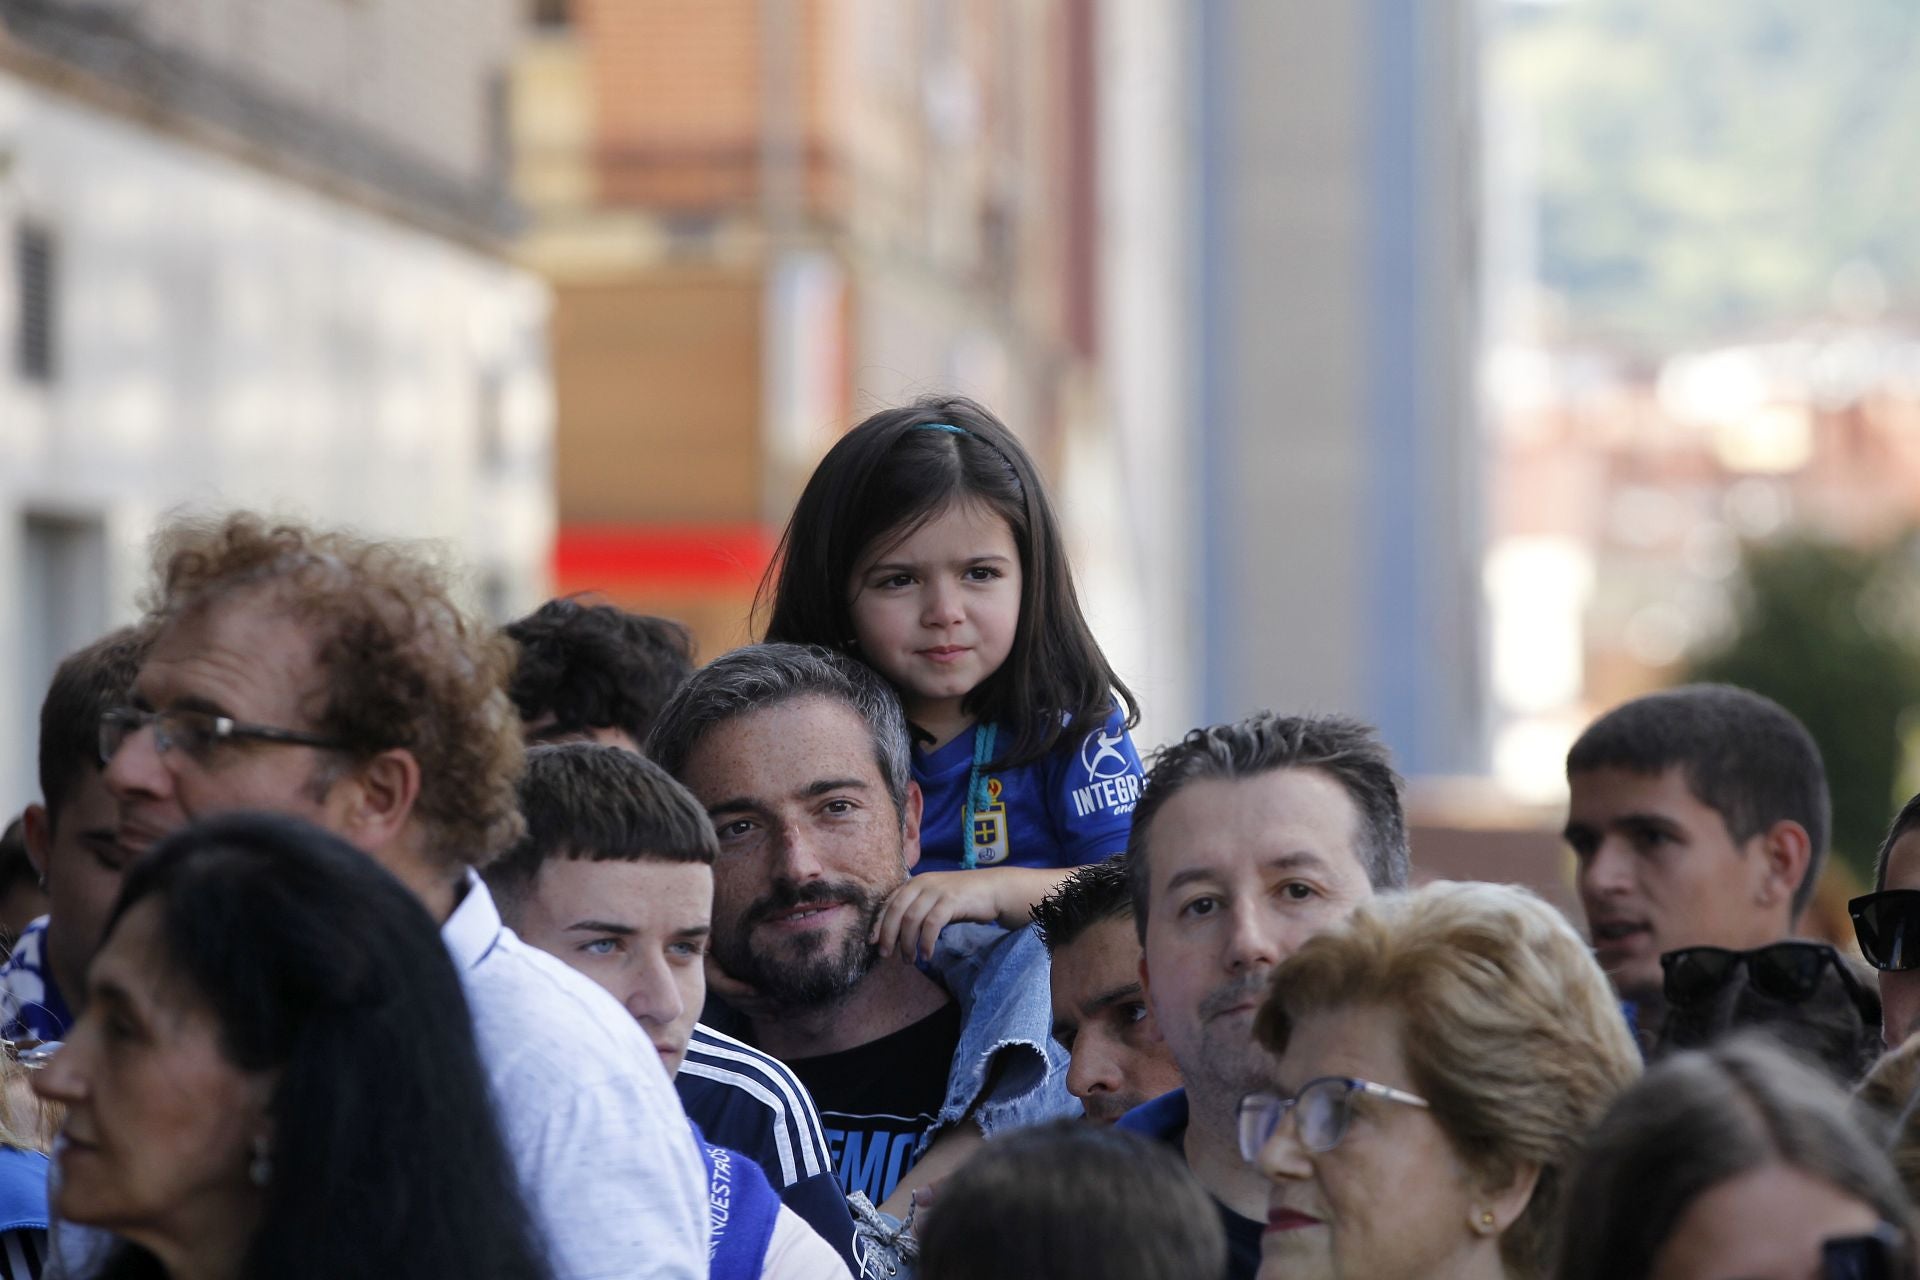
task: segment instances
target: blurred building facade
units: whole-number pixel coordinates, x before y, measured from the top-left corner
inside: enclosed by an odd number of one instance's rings
[[[1475,368],[1479,338],[1477,5],[1463,0],[1324,0],[1297,4],[1234,3],[1181,6],[1192,28],[1197,101],[1193,427],[1199,471],[1203,703],[1209,716],[1234,716],[1253,706],[1348,712],[1377,723],[1408,775],[1481,774],[1487,765],[1486,675],[1479,576],[1484,455]]]
[[[0,634],[0,809],[10,812],[34,796],[32,727],[47,678],[59,657],[133,614],[149,529],[169,508],[246,506],[352,525],[380,535],[443,538],[474,571],[474,602],[500,615],[535,604],[547,590],[552,523],[546,287],[502,251],[513,224],[505,172],[504,91],[517,14],[509,0],[429,0],[407,5],[343,5],[331,0],[172,0],[168,3],[3,0],[0,16],[0,346],[0,590],[18,620]]]
[[[1896,327],[1826,322],[1783,337],[1648,360],[1590,345],[1515,341],[1497,348],[1492,383],[1497,417],[1489,588],[1498,661],[1499,771],[1518,793],[1556,795],[1564,750],[1590,718],[1619,702],[1674,682],[1688,658],[1723,637],[1732,624],[1743,544],[1797,533],[1866,549],[1883,546],[1920,525],[1920,337]]]
[[[1260,706],[1348,711],[1379,722],[1411,772],[1476,772],[1486,761],[1478,563],[1478,422],[1471,375],[1476,332],[1473,5],[1395,1],[1167,5],[1156,0],[538,0],[513,93],[519,192],[536,217],[524,256],[555,284],[561,584],[693,620],[709,653],[748,638],[747,607],[800,482],[835,436],[874,408],[926,390],[969,393],[992,405],[1036,451],[1061,497],[1094,630],[1148,708],[1147,743]]]
[[[957,392],[985,401],[1061,476],[1075,424],[1091,419],[1096,339],[1091,0],[957,0],[917,5],[884,0],[576,0],[534,5],[513,94],[520,194],[536,217],[523,254],[555,287],[554,365],[558,398],[559,584],[689,620],[709,653],[746,640],[753,594],[799,486],[833,439],[868,412],[919,394]]]

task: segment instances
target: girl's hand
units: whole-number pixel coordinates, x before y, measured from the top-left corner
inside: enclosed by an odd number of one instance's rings
[[[995,921],[1000,914],[993,881],[997,873],[991,870],[930,872],[909,878],[890,898],[869,940],[877,943],[883,956],[899,951],[915,961],[931,956],[940,931],[954,921]]]
[[[1030,923],[1032,907],[1075,869],[996,867],[952,872],[928,872],[910,878],[890,899],[869,940],[877,942],[884,956],[911,945],[910,959],[930,958],[941,929],[956,921],[996,922],[1011,931]]]

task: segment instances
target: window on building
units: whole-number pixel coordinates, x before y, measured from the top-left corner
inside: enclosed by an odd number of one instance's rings
[[[19,643],[14,705],[36,714],[55,669],[64,656],[102,636],[109,626],[108,556],[104,522],[95,516],[27,512],[20,527],[20,577],[11,617]],[[13,792],[6,778],[0,778],[0,797]],[[25,794],[32,794],[31,779],[21,778]]]
[[[17,366],[20,376],[29,382],[51,383],[55,370],[55,326],[56,246],[53,233],[45,227],[30,223],[19,226],[16,238],[16,278],[18,282]]]

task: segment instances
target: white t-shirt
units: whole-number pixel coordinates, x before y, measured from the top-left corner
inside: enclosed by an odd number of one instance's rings
[[[524,943],[503,924],[486,885],[470,873],[463,898],[441,931],[469,998],[478,1049],[497,1100],[504,1135],[531,1215],[547,1246],[554,1280],[705,1280],[708,1225],[705,1167],[676,1094],[657,1052],[633,1018],[604,990],[560,961]]]

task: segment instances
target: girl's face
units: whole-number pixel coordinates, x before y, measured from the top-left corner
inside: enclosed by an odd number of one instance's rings
[[[857,566],[849,586],[851,615],[860,655],[896,686],[909,717],[921,721],[955,712],[961,698],[991,676],[1006,660],[1012,647],[1020,610],[1022,576],[1016,543],[1006,520],[982,504],[962,502],[948,507],[901,540],[877,539]]]

